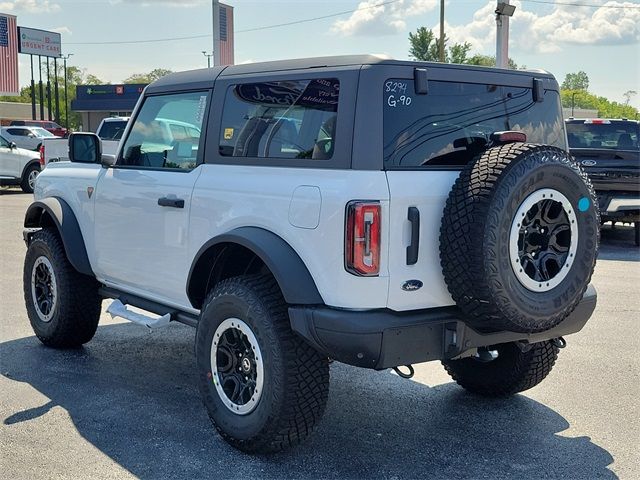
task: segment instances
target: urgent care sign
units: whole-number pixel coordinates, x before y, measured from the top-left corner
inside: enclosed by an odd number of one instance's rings
[[[23,54],[30,54],[51,57],[61,57],[61,36],[59,33],[23,27],[18,27],[19,48],[19,52]]]

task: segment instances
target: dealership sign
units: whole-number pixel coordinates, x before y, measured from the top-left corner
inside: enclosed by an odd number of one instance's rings
[[[59,33],[23,27],[18,27],[18,32],[19,42],[18,47],[20,53],[37,55],[51,57],[61,57],[61,36]]]

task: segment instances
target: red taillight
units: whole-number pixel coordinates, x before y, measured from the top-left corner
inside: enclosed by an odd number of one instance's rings
[[[365,201],[354,201],[347,204],[346,219],[345,246],[345,267],[351,273],[362,276],[377,276],[380,268],[380,236],[381,232],[380,221],[381,212],[379,202]]]
[[[491,135],[491,139],[495,142],[499,143],[522,142],[526,142],[527,137],[524,132],[516,131],[502,131],[500,132],[496,132]]]
[[[44,167],[45,165],[44,149],[44,145],[41,145],[39,151],[40,155],[39,162],[41,167]]]

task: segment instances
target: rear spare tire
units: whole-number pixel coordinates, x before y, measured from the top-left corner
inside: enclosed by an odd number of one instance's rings
[[[482,331],[508,330],[519,332],[540,332],[554,327],[570,314],[582,298],[592,275],[598,248],[600,222],[594,192],[585,174],[572,160],[568,153],[556,147],[518,143],[512,143],[488,149],[464,168],[454,185],[446,203],[440,233],[440,251],[444,277],[450,293],[470,324]]]

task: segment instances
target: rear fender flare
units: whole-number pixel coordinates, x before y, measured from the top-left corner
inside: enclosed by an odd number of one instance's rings
[[[287,303],[301,305],[316,305],[324,303],[311,274],[297,252],[284,240],[279,236],[267,230],[256,227],[240,227],[222,235],[212,238],[203,245],[195,256],[190,269],[187,284],[187,294],[190,301],[194,306],[195,298],[193,293],[192,282],[194,278],[194,273],[198,271],[199,262],[205,254],[219,244],[226,243],[236,244],[246,248],[258,256],[270,271],[278,284]]]

